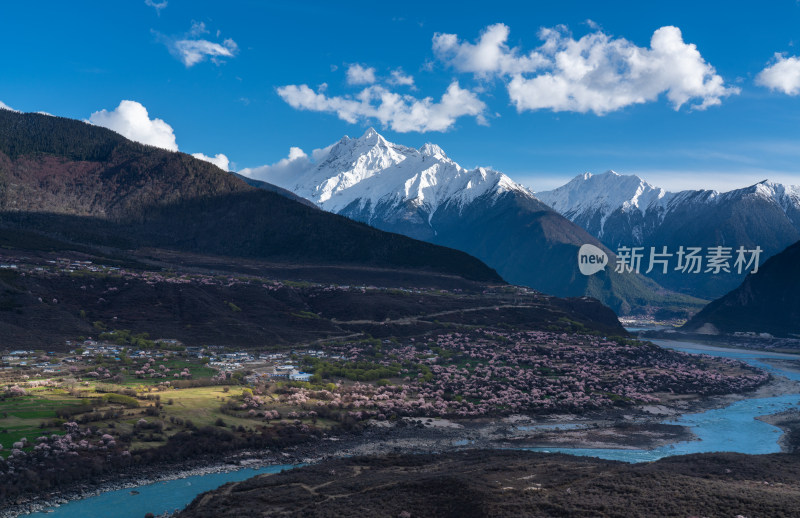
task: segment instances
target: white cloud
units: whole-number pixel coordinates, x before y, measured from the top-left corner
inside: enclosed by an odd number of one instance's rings
[[[591,19],[586,19],[584,23],[591,29],[594,30],[601,30],[601,27],[598,23]]]
[[[330,153],[331,149],[337,144],[335,143],[330,145],[323,148],[318,148],[313,150],[312,153],[311,158],[314,163],[319,163],[323,161],[327,158]]]
[[[411,76],[406,74],[402,69],[399,68],[391,71],[391,75],[387,82],[392,85],[405,86],[414,87],[414,78]]]
[[[230,162],[227,156],[221,153],[214,156],[208,156],[202,153],[193,153],[192,156],[198,159],[206,161],[211,163],[215,165],[221,169],[225,171],[230,171]]]
[[[624,38],[614,39],[598,30],[575,40],[564,27],[540,30],[539,37],[544,43],[528,55],[506,45],[510,29],[501,23],[487,27],[476,44],[460,41],[455,34],[436,34],[433,39],[433,49],[438,59],[461,72],[473,73],[477,78],[500,77],[508,80],[507,89],[512,102],[519,111],[543,109],[558,111],[593,112],[600,115],[631,105],[654,101],[664,93],[676,110],[691,102],[693,109],[701,110],[720,103],[723,97],[739,93],[739,88],[725,86],[723,80],[703,58],[694,44],[684,43],[680,29],[673,26],[662,27],[654,32],[649,48],[639,47]]]
[[[11,111],[15,112],[19,112],[19,111],[12,108],[1,101],[0,102],[0,109],[8,110]]]
[[[535,51],[522,56],[517,48],[509,48],[506,43],[509,33],[509,28],[501,22],[487,27],[482,33],[477,43],[460,42],[455,34],[436,33],[433,37],[433,51],[437,58],[462,72],[473,73],[480,76],[486,76],[494,74],[514,74],[533,71],[547,63],[546,58]]]
[[[158,15],[160,15],[160,11],[165,8],[166,8],[168,3],[167,0],[165,0],[161,2],[157,2],[154,0],[145,0],[145,4],[148,6],[153,7],[156,11]]]
[[[92,113],[88,121],[93,124],[110,129],[133,141],[162,148],[171,151],[178,151],[175,134],[172,127],[160,118],[151,119],[147,110],[143,105],[135,101],[123,100],[116,109],[112,111],[102,110]],[[231,163],[228,157],[221,153],[211,156],[200,153],[193,153],[192,157],[212,163],[224,171],[229,171]]]
[[[348,67],[346,74],[347,83],[351,85],[373,84],[376,80],[375,75],[375,69],[370,67],[370,69],[359,64],[353,64]]]
[[[296,109],[334,113],[341,119],[351,123],[373,119],[397,132],[411,132],[444,131],[450,128],[460,116],[474,116],[480,124],[485,124],[484,111],[486,106],[474,93],[459,86],[458,82],[454,81],[449,86],[439,102],[435,102],[429,97],[419,99],[409,95],[402,95],[392,92],[380,85],[374,85],[366,88],[354,96],[328,96],[319,91],[315,92],[306,85],[287,85],[277,89],[278,94],[291,106]]]
[[[104,109],[91,114],[89,121],[93,124],[113,130],[131,140],[145,144],[154,146],[172,151],[178,150],[174,133],[172,127],[160,118],[150,119],[147,109],[141,104],[135,101],[123,100],[116,109],[110,112]]]
[[[191,36],[195,36],[196,37],[205,34],[209,33],[204,22],[198,22],[193,20],[190,31]]]
[[[800,58],[796,57],[786,57],[777,52],[775,55],[775,62],[771,65],[763,69],[756,77],[756,83],[772,90],[778,90],[786,94],[794,96],[800,94]]]
[[[293,181],[312,168],[314,164],[323,161],[329,153],[333,145],[323,148],[313,150],[310,158],[300,147],[291,147],[288,156],[273,164],[261,166],[253,168],[246,168],[240,171],[239,174],[252,178],[264,181],[286,188],[290,188],[297,182]]]
[[[203,61],[208,58],[217,65],[222,62],[221,58],[234,57],[238,50],[238,46],[234,40],[230,39],[223,40],[222,44],[200,39],[183,39],[172,42],[171,50],[184,64],[188,68]]]
[[[188,68],[209,59],[216,65],[222,64],[225,58],[233,58],[238,52],[239,48],[237,43],[231,38],[226,39],[219,43],[198,37],[209,32],[203,22],[193,21],[190,30],[184,37],[178,38],[171,37],[152,31],[161,42],[167,47],[171,54],[177,58]],[[221,31],[217,31],[218,38]]]

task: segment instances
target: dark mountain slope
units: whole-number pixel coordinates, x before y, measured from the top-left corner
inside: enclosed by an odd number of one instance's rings
[[[312,202],[295,194],[288,190],[266,182],[244,176],[234,172],[233,175],[253,187],[276,193],[288,198],[299,202],[310,207],[316,208],[316,205]]]
[[[620,314],[643,311],[654,306],[671,311],[680,311],[699,303],[696,299],[668,292],[644,276],[631,273],[616,273],[615,268],[616,259],[613,252],[588,233],[534,198],[515,192],[508,192],[493,197],[487,196],[474,200],[467,211],[449,206],[437,210],[430,223],[438,230],[431,242],[465,251],[489,264],[496,265],[499,273],[511,283],[535,287],[544,292],[564,296],[591,296],[603,302]],[[577,268],[577,250],[586,242],[605,250],[609,257],[609,267],[591,276],[583,276]]]
[[[800,335],[800,241],[774,256],[762,265],[757,273],[748,275],[741,286],[724,296],[712,302],[686,324],[683,329],[694,331],[709,323],[722,332],[729,333],[738,331],[749,332],[767,332],[777,336]]]
[[[1,110],[0,121],[0,224],[12,228],[44,232],[58,237],[90,244],[130,248],[157,246],[196,252],[319,263],[342,263],[399,268],[419,268],[487,282],[503,282],[495,272],[467,254],[388,233],[307,206],[270,191],[258,189],[204,161],[186,155],[135,144],[110,131],[73,120],[34,114],[22,114]]]
[[[674,207],[664,218],[662,223],[647,240],[646,244],[659,247],[666,245],[670,251],[676,251],[681,245],[702,247],[725,246],[732,247],[734,251],[742,245],[749,250],[758,246],[762,249],[761,262],[783,250],[800,238],[800,231],[787,216],[786,210],[770,198],[760,194],[758,185],[719,195],[714,203],[708,203],[709,191],[680,193],[673,203]],[[675,290],[708,298],[717,298],[738,286],[744,279],[745,273],[739,275],[735,271],[729,274],[717,275],[702,273],[690,276],[673,271],[664,276],[658,270],[650,276],[662,285]]]
[[[188,344],[214,344],[264,348],[289,347],[323,338],[370,334],[376,337],[415,336],[465,325],[504,328],[510,324],[521,329],[589,329],[609,336],[626,334],[612,311],[591,299],[557,299],[507,286],[489,287],[453,276],[408,270],[309,265],[305,268],[289,263],[266,263],[258,260],[195,255],[180,252],[148,249],[120,258],[64,250],[64,244],[31,236],[0,230],[0,347],[63,350],[65,340],[97,335],[102,326],[158,336],[176,338]],[[345,279],[351,286],[330,285]],[[25,249],[9,249],[11,245],[26,245]],[[325,284],[312,284],[315,275]],[[361,287],[375,284],[394,288]]]
[[[672,193],[653,186],[636,176],[619,174],[609,171],[600,175],[582,174],[556,190],[538,193],[540,199],[599,239],[607,246],[615,250],[622,246],[643,246],[647,252],[651,246],[660,251],[664,245],[673,254],[681,247],[730,247],[736,250],[740,245],[751,251],[758,245],[762,250],[761,263],[800,239],[800,188],[764,180],[751,186],[722,193],[710,190],[690,190]],[[738,286],[744,279],[746,272],[718,274],[702,272],[689,275],[675,270],[674,265],[665,275],[658,268],[647,276],[668,289],[708,299],[718,298]]]

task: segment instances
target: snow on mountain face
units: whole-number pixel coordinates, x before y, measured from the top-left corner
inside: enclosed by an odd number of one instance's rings
[[[599,175],[588,173],[578,176],[563,186],[553,190],[536,193],[536,197],[572,221],[589,220],[600,215],[600,235],[602,235],[605,222],[610,215],[618,210],[625,212],[639,211],[643,215],[648,209],[659,207],[664,208],[672,196],[663,189],[652,186],[637,176],[629,175],[620,175],[612,170]]]
[[[326,158],[293,178],[266,178],[264,179],[312,201],[325,210],[337,213],[357,203],[361,209],[373,211],[379,206],[410,203],[424,209],[430,216],[442,205],[452,202],[462,206],[487,193],[496,194],[513,190],[532,195],[526,188],[514,182],[502,173],[481,167],[468,171],[449,158],[440,147],[434,144],[426,144],[418,150],[388,142],[371,127],[362,137],[355,139],[345,137],[332,147]]]
[[[553,208],[562,213],[575,213],[590,209],[605,209],[614,210],[621,208],[626,211],[637,209],[643,212],[648,206],[664,197],[667,193],[663,189],[654,187],[638,177],[630,175],[623,176],[613,171],[608,171],[598,176],[588,172],[578,176],[563,186],[553,190],[536,193],[538,198],[548,204]]]
[[[794,209],[795,210],[800,209],[800,186],[785,185],[765,180],[755,185],[742,190],[743,191],[748,191],[752,190],[753,194],[758,195],[776,202],[786,211]]]
[[[673,193],[651,185],[635,175],[620,175],[612,170],[599,175],[588,173],[579,175],[563,186],[553,190],[536,193],[536,197],[569,219],[582,225],[592,221],[599,216],[601,222],[598,237],[603,235],[605,222],[609,216],[615,212],[630,213],[638,210],[643,216],[651,212],[661,221],[670,212],[688,204],[701,204],[706,205],[721,204],[754,196],[776,203],[786,213],[800,210],[800,186],[790,186],[766,181],[744,188],[721,193],[712,190],[684,191]]]

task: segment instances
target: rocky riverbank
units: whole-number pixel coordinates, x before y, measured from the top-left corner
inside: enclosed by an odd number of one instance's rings
[[[762,421],[780,428],[784,432],[778,442],[783,452],[792,453],[796,453],[800,452],[800,409],[792,409],[776,414],[761,416],[757,418]]]

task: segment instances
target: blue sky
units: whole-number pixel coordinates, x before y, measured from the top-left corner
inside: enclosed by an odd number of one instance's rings
[[[5,51],[0,74],[0,102],[19,111],[41,111],[110,126],[134,138],[190,153],[224,154],[233,170],[279,162],[294,146],[308,153],[374,125],[388,140],[415,147],[434,141],[464,167],[491,166],[538,191],[554,187],[585,171],[636,174],[667,189],[741,187],[767,178],[800,185],[800,17],[800,4],[794,0],[776,1],[760,6],[754,2],[478,2],[333,2],[129,0],[105,1],[2,2],[0,44]]]

